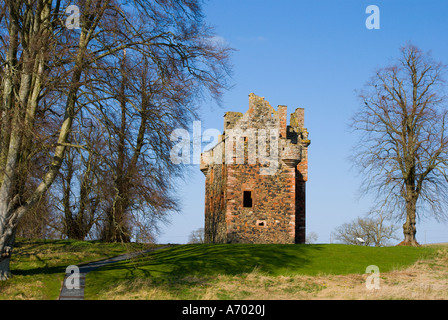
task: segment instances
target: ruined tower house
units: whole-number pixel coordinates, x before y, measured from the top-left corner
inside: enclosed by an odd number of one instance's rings
[[[305,186],[307,179],[308,157],[307,150],[310,143],[307,131],[304,127],[304,108],[298,108],[290,116],[290,124],[287,126],[287,107],[279,105],[277,111],[263,98],[251,93],[249,97],[249,110],[244,114],[237,112],[226,112],[224,118],[224,131],[215,147],[202,153],[200,168],[206,177],[205,196],[205,243],[305,243]]]

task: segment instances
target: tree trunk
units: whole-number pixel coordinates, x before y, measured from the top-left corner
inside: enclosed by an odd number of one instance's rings
[[[6,280],[11,277],[10,266],[10,261],[13,248],[15,239],[16,228],[14,228],[9,234],[5,237],[0,239],[0,281],[5,280]]]
[[[409,200],[408,199],[406,206],[406,221],[403,227],[404,240],[399,244],[401,245],[416,246],[420,246],[416,239],[416,200],[417,199],[413,198]]]
[[[48,167],[48,171],[46,172],[38,186],[27,200],[23,200],[23,194],[17,193],[17,182],[20,154],[22,145],[23,129],[20,125],[21,116],[23,116],[23,111],[16,108],[13,114],[13,123],[3,175],[3,180],[0,189],[0,280],[6,279],[10,276],[9,264],[15,237],[15,232],[19,222],[26,212],[35,206],[54,181],[58,173],[65,155],[66,145],[70,133],[75,112],[76,95],[80,86],[80,81],[84,66],[83,61],[88,42],[87,33],[84,29],[80,35],[79,48],[73,69],[73,74],[71,82],[72,85],[67,95],[66,105],[64,119],[59,131],[58,142],[54,152],[52,160]],[[24,106],[30,91],[28,83],[20,83],[19,96],[19,102]]]
[[[105,242],[115,242],[128,243],[131,241],[130,232],[126,219],[125,214],[126,211],[123,207],[123,201],[117,198],[112,207],[110,208],[107,215],[107,220],[106,220],[102,231],[101,240]],[[120,197],[118,194],[116,198]]]
[[[126,50],[123,53],[123,59],[121,63],[121,75],[122,77],[118,95],[118,99],[121,109],[121,119],[120,128],[118,134],[117,159],[116,170],[116,177],[114,183],[114,187],[116,191],[115,197],[112,206],[108,211],[107,220],[104,227],[102,240],[106,242],[130,242],[130,231],[128,227],[127,219],[129,203],[128,199],[129,187],[129,176],[131,168],[125,168],[126,156],[126,128],[127,124],[126,111],[126,93],[125,93],[127,82],[125,66],[126,62]]]

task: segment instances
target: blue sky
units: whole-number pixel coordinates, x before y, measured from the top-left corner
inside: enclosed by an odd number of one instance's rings
[[[233,89],[225,93],[221,108],[212,103],[203,105],[201,113],[203,130],[214,128],[222,132],[224,111],[246,112],[248,108],[248,95],[252,92],[266,98],[275,109],[279,105],[288,105],[288,115],[298,107],[305,108],[305,125],[308,129],[311,142],[309,149],[309,180],[307,184],[307,232],[317,233],[319,243],[330,243],[330,233],[338,226],[365,214],[373,204],[369,198],[357,199],[360,179],[351,168],[351,164],[347,159],[357,138],[348,131],[348,122],[358,105],[356,93],[373,74],[376,69],[387,65],[390,60],[398,56],[399,48],[409,42],[426,51],[431,51],[434,58],[448,64],[448,0],[420,0],[367,1],[359,0],[316,0],[312,1],[290,0],[210,0],[204,4],[204,12],[208,23],[214,26],[217,36],[236,50],[231,60],[234,66]],[[192,230],[203,227],[204,213],[205,178],[197,165],[192,165],[191,175],[178,188],[182,206],[182,213],[171,216],[171,224],[163,228],[158,243],[186,243]],[[417,222],[417,240],[421,243],[448,242],[448,225],[428,218]],[[365,23],[370,14],[364,13],[369,5],[377,5],[380,11],[380,29],[367,30]]]

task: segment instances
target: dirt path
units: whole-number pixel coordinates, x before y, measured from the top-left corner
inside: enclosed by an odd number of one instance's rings
[[[79,288],[74,287],[69,284],[73,284],[69,278],[69,277],[73,278],[73,273],[68,273],[63,280],[58,300],[84,300],[84,290],[86,283],[86,277],[87,273],[95,270],[103,266],[121,261],[130,259],[142,254],[144,254],[153,251],[170,247],[171,245],[164,246],[145,250],[132,253],[128,253],[111,258],[90,263],[83,265],[78,265],[79,271]]]

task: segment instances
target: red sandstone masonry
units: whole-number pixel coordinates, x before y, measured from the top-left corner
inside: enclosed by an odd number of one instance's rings
[[[287,106],[279,106],[276,112],[264,98],[251,94],[249,98],[249,109],[244,115],[236,112],[227,112],[224,118],[224,124],[223,143],[215,147],[225,149],[224,145],[229,142],[226,138],[226,131],[234,129],[246,130],[250,128],[268,130],[277,129],[279,162],[278,170],[270,175],[260,174],[260,170],[263,166],[258,160],[256,164],[248,164],[246,156],[245,164],[227,163],[201,163],[201,171],[206,175],[205,216],[205,241],[211,243],[303,243],[305,239],[305,184],[308,178],[307,165],[307,148],[310,143],[307,130],[303,127],[304,121],[304,109],[298,108],[291,116],[291,122],[288,127],[286,120]],[[244,191],[251,193],[252,205],[244,206]],[[265,141],[269,153],[269,142]],[[247,151],[247,142],[245,146]]]
[[[278,112],[280,123],[280,138],[286,138],[287,124],[287,107],[285,106],[278,106]]]

